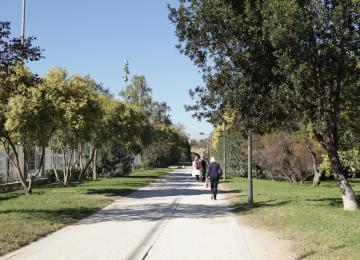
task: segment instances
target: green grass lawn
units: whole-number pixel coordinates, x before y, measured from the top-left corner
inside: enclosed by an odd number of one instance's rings
[[[235,177],[227,183],[230,189],[235,189],[240,191],[232,198],[236,206],[238,214],[243,215],[245,220],[249,225],[256,226],[265,227],[276,232],[283,237],[295,241],[294,251],[300,257],[297,259],[360,259],[360,211],[354,212],[345,212],[342,208],[342,203],[339,190],[333,181],[322,182],[320,187],[313,187],[309,184],[298,185],[281,182],[262,180],[254,180],[254,204],[250,209],[247,205],[247,179]],[[353,180],[351,183],[358,196],[360,195],[360,180]]]
[[[90,214],[112,202],[117,196],[124,196],[145,185],[169,171],[167,168],[137,171],[126,177],[102,179],[95,181],[87,181],[79,185],[75,184],[71,187],[61,187],[50,185],[34,188],[32,195],[25,196],[23,190],[19,190],[7,193],[0,193],[0,255],[22,246],[36,239]]]

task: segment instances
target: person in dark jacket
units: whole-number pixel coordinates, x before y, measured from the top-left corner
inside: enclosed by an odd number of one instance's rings
[[[208,163],[205,157],[203,156],[201,159],[200,163],[201,165],[201,178],[202,182],[205,182],[206,180],[206,176],[208,165]]]
[[[208,165],[208,170],[207,174],[210,180],[212,194],[211,199],[212,199],[216,200],[218,183],[220,178],[220,176],[222,173],[222,171],[219,163],[216,162],[214,157],[211,157],[209,167]]]

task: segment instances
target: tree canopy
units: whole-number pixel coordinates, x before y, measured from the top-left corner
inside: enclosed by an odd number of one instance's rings
[[[358,66],[360,51],[359,40],[360,36],[359,27],[359,2],[355,0],[341,1],[334,0],[324,1],[317,0],[267,1],[256,0],[232,1],[181,0],[178,7],[170,7],[170,19],[176,26],[176,33],[179,39],[179,49],[203,70],[205,87],[198,87],[190,93],[197,99],[196,104],[187,108],[195,111],[195,116],[212,120],[221,117],[227,113],[245,128],[254,130],[260,133],[293,120],[306,120],[312,124],[316,138],[327,152],[342,195],[345,209],[356,209],[357,205],[355,195],[345,177],[338,155],[339,130],[342,112],[349,110],[359,110],[359,84],[360,72]]]

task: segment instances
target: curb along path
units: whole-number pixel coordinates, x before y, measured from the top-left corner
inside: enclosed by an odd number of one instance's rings
[[[269,248],[251,246],[251,243],[257,243],[255,233],[239,225],[223,195],[219,194],[218,200],[214,201],[210,199],[210,192],[199,183],[194,182],[189,169],[181,169],[174,172],[154,183],[133,193],[126,198],[122,198],[94,214],[74,224],[53,233],[48,236],[20,249],[6,255],[0,259],[27,259],[31,260],[80,259],[144,259],[148,260],[201,259],[211,260],[220,259],[230,260],[235,259],[289,259],[288,255],[283,255],[272,248],[272,244],[265,246]]]

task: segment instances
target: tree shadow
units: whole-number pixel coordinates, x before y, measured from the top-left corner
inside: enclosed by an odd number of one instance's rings
[[[9,192],[1,194],[0,195],[0,202],[6,201],[9,200],[15,199],[21,196],[24,196],[24,194],[18,193]]]
[[[194,196],[206,194],[210,194],[210,190],[203,188],[204,183],[199,183],[195,181],[195,177],[193,179],[189,173],[179,172],[174,172],[160,178],[154,182],[151,183],[146,187],[142,189],[135,191],[138,188],[143,185],[140,183],[132,183],[126,184],[127,188],[117,188],[113,186],[108,188],[98,188],[85,189],[85,194],[98,195],[98,194],[111,197],[114,196],[121,196],[131,198],[138,198],[140,199],[145,198],[168,197],[172,197],[181,195],[188,196]],[[231,190],[227,191],[220,191],[223,193],[228,193],[241,192],[238,190]]]
[[[307,252],[296,257],[295,259],[298,260],[305,259],[309,257],[310,256],[314,256],[319,253],[319,251],[311,250]],[[330,253],[332,251],[334,251],[345,248],[346,246],[343,244],[341,244],[337,246],[331,246],[329,247],[327,252],[328,252],[330,256]]]
[[[164,185],[159,189],[145,189],[137,190],[129,188],[115,188],[93,189],[87,189],[86,194],[93,195],[103,195],[111,197],[114,196],[121,196],[129,198],[133,198],[142,199],[146,198],[167,197],[171,197],[183,195],[184,196],[197,196],[206,194],[210,194],[210,189],[203,189],[189,188],[185,189],[183,186],[175,185]],[[230,193],[241,192],[238,190],[222,190],[218,192],[224,193]]]
[[[100,222],[114,221],[118,222],[141,221],[159,221],[167,218],[178,219],[200,218],[204,219],[230,216],[231,212],[231,208],[227,205],[221,205],[185,204],[178,204],[176,198],[170,203],[153,203],[137,205],[128,205],[125,207],[115,207],[102,209],[89,217],[78,222],[77,224],[92,224]]]
[[[247,203],[238,203],[234,204],[233,211],[235,213],[244,213],[251,210],[252,209],[267,207],[277,207],[285,205],[291,202],[291,200],[280,201],[274,200],[266,200],[268,201],[255,202],[252,204],[251,205]]]
[[[327,206],[329,205],[333,207],[338,207],[336,208],[342,207],[343,203],[341,198],[323,198],[319,199],[307,199],[304,201],[315,202],[319,202],[318,206]]]
[[[99,207],[79,207],[77,208],[72,208],[50,209],[18,209],[4,210],[0,210],[0,214],[8,214],[17,213],[22,215],[26,215],[30,218],[35,218],[39,220],[43,219],[44,220],[49,220],[53,223],[71,223],[75,221],[88,216],[102,208]],[[11,219],[6,219],[9,220]]]
[[[317,252],[314,250],[312,250],[296,257],[295,259],[298,260],[304,259],[310,256],[312,256],[316,254]]]

